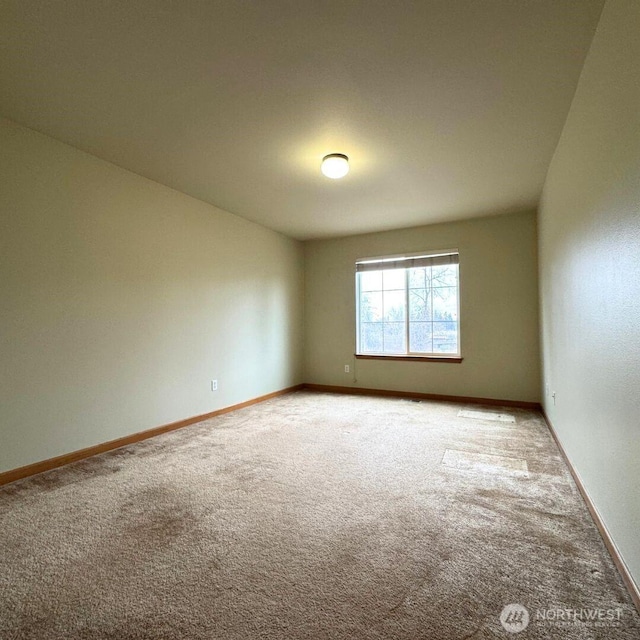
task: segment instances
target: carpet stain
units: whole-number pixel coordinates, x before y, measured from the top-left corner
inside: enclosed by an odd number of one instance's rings
[[[121,505],[116,521],[121,527],[120,535],[126,544],[132,544],[139,547],[146,546],[151,546],[155,549],[157,545],[167,545],[196,526],[198,521],[198,515],[190,509],[190,495],[186,492],[176,491],[175,487],[163,486],[154,486],[142,490],[130,497]]]

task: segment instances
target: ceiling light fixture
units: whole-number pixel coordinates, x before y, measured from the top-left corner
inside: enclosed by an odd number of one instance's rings
[[[322,161],[321,168],[322,173],[327,177],[334,179],[338,179],[343,177],[349,172],[349,160],[346,155],[338,153],[334,153],[325,156]]]

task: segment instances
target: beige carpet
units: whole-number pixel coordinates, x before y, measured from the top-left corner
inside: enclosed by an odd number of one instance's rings
[[[529,411],[501,409],[502,419],[475,414],[497,410],[453,404],[298,392],[5,487],[0,490],[0,634],[1,640],[110,639],[287,639],[640,638],[639,618],[540,416]],[[530,622],[520,633],[508,633],[500,622],[501,611],[509,603],[524,606]],[[504,624],[513,632],[525,625],[521,608]],[[558,622],[559,610],[571,619]]]

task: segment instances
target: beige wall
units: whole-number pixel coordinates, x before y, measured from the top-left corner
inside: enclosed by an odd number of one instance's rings
[[[6,470],[235,403],[301,382],[303,257],[301,244],[10,122],[0,120],[0,471]],[[219,392],[209,391],[212,378],[219,380]]]
[[[539,402],[539,366],[536,237],[535,213],[531,212],[328,240],[305,242],[305,380],[312,383]],[[461,347],[464,360],[461,364],[421,362],[354,360],[355,340],[355,262],[358,258],[412,252],[455,248],[460,250],[461,310]],[[356,383],[352,374],[344,373],[344,364],[355,365]]]
[[[539,214],[540,232],[540,279],[544,382],[556,399],[545,393],[544,405],[572,461],[637,582],[640,582],[640,79],[640,3],[636,0],[611,0],[606,4],[558,147],[547,177]]]

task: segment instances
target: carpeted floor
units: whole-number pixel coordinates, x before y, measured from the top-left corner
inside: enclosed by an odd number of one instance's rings
[[[640,620],[541,417],[534,412],[496,409],[441,403],[298,392],[0,488],[0,636],[1,640],[112,639],[315,639],[622,638],[640,638]],[[505,630],[499,616],[508,604],[525,606],[530,624],[516,635]],[[512,633],[524,627],[523,609],[516,608],[505,625]]]

